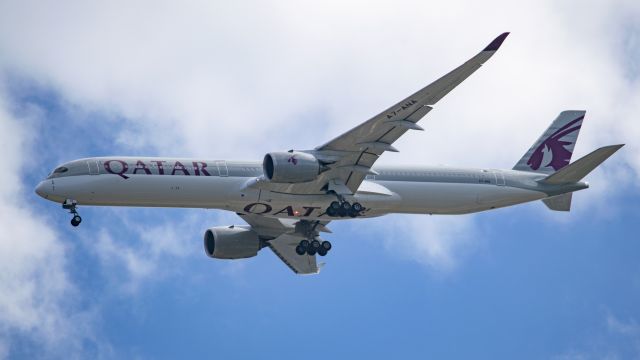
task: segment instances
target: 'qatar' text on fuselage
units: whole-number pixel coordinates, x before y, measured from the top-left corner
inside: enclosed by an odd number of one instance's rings
[[[164,160],[149,160],[150,165],[141,160],[137,160],[135,165],[129,173],[129,163],[122,160],[112,159],[103,162],[104,167],[107,172],[121,177],[125,179],[129,178],[128,174],[165,175],[208,176],[212,176],[207,170],[208,163],[201,161],[192,161],[190,165],[185,165],[179,161],[175,161],[173,165],[168,166],[168,162]],[[165,165],[167,168],[165,173]]]

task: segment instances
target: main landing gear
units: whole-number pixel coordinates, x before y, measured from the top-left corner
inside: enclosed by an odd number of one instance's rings
[[[305,239],[301,241],[296,247],[296,254],[301,255],[307,254],[311,256],[315,255],[316,253],[321,256],[325,256],[332,247],[331,243],[328,241],[324,241],[320,242],[319,240],[314,239],[310,241]]]
[[[63,209],[69,210],[69,211],[73,216],[71,220],[71,225],[75,227],[76,227],[81,223],[82,219],[78,213],[77,210],[77,201],[70,199],[66,199],[63,203],[62,205]]]
[[[312,221],[302,220],[296,223],[295,232],[305,238],[299,242],[295,249],[296,253],[301,256],[306,254],[312,256],[316,254],[324,257],[331,250],[332,244],[328,241],[323,241],[318,238],[318,232],[316,229],[320,222],[318,221]]]
[[[354,218],[361,215],[361,212],[365,209],[360,203],[356,202],[351,204],[343,199],[340,199],[340,201],[333,201],[326,210],[326,214],[331,217],[344,217],[348,216]]]

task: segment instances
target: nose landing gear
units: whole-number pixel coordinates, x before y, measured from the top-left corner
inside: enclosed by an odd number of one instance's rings
[[[75,227],[76,227],[80,224],[82,220],[80,216],[76,214],[76,216],[75,214],[71,220],[71,225]]]
[[[68,210],[73,216],[71,220],[71,225],[75,227],[76,227],[81,223],[82,219],[78,213],[77,210],[77,200],[67,199],[62,204],[63,209]]]

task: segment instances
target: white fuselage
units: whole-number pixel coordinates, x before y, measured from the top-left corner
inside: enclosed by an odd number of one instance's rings
[[[106,157],[77,160],[63,165],[67,170],[59,174],[54,173],[38,185],[36,192],[51,201],[62,202],[66,199],[76,200],[79,205],[208,208],[227,210],[242,213],[262,214],[270,217],[312,219],[329,219],[324,210],[337,198],[331,194],[304,195],[286,194],[248,186],[252,181],[262,175],[261,163],[255,162],[205,161],[194,159],[138,158],[134,157]],[[376,167],[377,176],[368,176],[354,195],[346,196],[347,201],[360,202],[365,208],[362,217],[370,217],[393,213],[442,214],[461,214],[481,211],[545,198],[550,195],[538,188],[535,180],[544,176],[539,174],[507,170],[464,169],[444,167]]]

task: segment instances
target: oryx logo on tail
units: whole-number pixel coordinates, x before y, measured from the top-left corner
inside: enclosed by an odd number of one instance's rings
[[[565,125],[552,134],[536,148],[527,163],[533,170],[537,170],[541,167],[551,167],[556,171],[569,164],[572,154],[573,147],[571,145],[575,145],[575,140],[577,136],[568,141],[562,139],[572,133],[578,131],[581,127],[581,121],[585,118],[583,115]],[[567,146],[571,146],[571,150],[567,149]],[[543,162],[547,163],[543,165]]]
[[[582,110],[568,110],[560,113],[553,122],[524,155],[513,168],[514,170],[527,171],[533,171],[550,174],[559,170],[569,164],[586,112]]]

